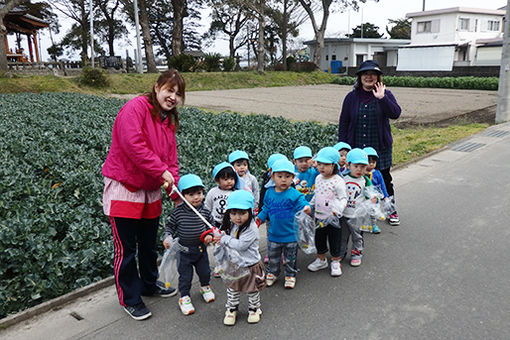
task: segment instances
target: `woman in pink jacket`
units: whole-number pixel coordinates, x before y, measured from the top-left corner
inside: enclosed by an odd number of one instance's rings
[[[113,125],[112,142],[108,155],[102,170],[105,185],[103,196],[104,213],[110,218],[114,241],[114,273],[119,301],[127,313],[136,320],[142,320],[150,317],[151,313],[143,303],[141,296],[157,295],[165,297],[175,295],[175,289],[156,286],[158,276],[156,243],[157,233],[162,207],[161,187],[166,181],[169,185],[169,190],[178,180],[178,163],[175,133],[179,125],[177,106],[185,101],[185,82],[177,71],[171,69],[161,74],[151,91],[129,101],[120,110]],[[135,257],[138,248],[138,268]]]

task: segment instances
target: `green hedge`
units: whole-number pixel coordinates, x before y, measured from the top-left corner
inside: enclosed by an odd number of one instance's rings
[[[113,121],[124,101],[77,94],[37,94],[0,95],[0,132],[2,136],[0,178],[0,318],[97,281],[112,274],[113,247],[110,227],[102,211],[101,200],[103,187],[101,167],[109,148]],[[177,136],[181,173],[193,172],[202,177],[208,187],[212,184],[211,172],[214,165],[226,159],[228,153],[240,147],[250,153],[252,173],[258,177],[264,170],[266,158],[273,152],[281,152],[290,156],[294,148],[302,143],[308,145],[315,151],[325,145],[330,145],[336,141],[336,126],[308,122],[293,123],[285,119],[259,115],[242,116],[238,114],[210,114],[197,109],[187,108],[181,110],[181,128]],[[165,214],[169,213],[170,203],[165,200]]]
[[[498,77],[421,77],[399,76],[384,76],[383,79],[384,84],[388,86],[401,87],[437,88],[466,89],[491,90],[498,90]],[[334,78],[333,83],[343,85],[353,85],[355,81],[355,77],[342,76]]]

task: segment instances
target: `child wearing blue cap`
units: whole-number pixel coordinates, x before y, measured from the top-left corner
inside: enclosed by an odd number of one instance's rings
[[[344,213],[342,228],[342,253],[346,254],[347,245],[349,238],[349,233],[352,240],[351,259],[350,265],[354,267],[360,266],[361,262],[363,247],[363,235],[356,219],[356,208],[367,199],[371,199],[376,203],[377,197],[369,197],[366,188],[372,185],[371,181],[365,174],[365,170],[368,164],[368,156],[362,149],[354,148],[347,155],[348,172],[344,178],[346,184],[347,200],[347,204]]]
[[[295,176],[294,180],[295,188],[304,195],[306,200],[310,201],[314,195],[315,181],[316,178],[319,174],[318,170],[312,166],[312,152],[310,148],[306,146],[298,146],[294,151]]]
[[[258,209],[258,204],[260,192],[259,185],[258,181],[256,177],[250,173],[249,168],[249,157],[247,153],[240,150],[236,150],[229,154],[228,159],[228,163],[232,164],[238,175],[244,182],[244,190],[247,190],[251,192],[254,198],[255,202],[255,209]]]
[[[343,175],[347,170],[347,165],[346,156],[348,152],[352,149],[350,145],[348,143],[342,142],[338,142],[340,143],[335,144],[334,148],[337,150],[340,156],[340,159],[338,163],[339,165],[339,174],[343,176]]]
[[[226,209],[227,199],[230,194],[235,190],[240,188],[240,180],[233,166],[225,161],[216,165],[213,170],[213,178],[217,185],[209,190],[205,199],[205,206],[210,210],[214,220],[214,225],[219,228],[221,226]]]
[[[274,182],[275,186],[268,188],[264,200],[264,204],[257,217],[259,223],[264,222],[267,218],[271,219],[268,228],[268,252],[269,260],[267,268],[267,286],[272,286],[276,280],[280,272],[280,259],[283,253],[285,261],[285,288],[291,289],[295,287],[296,280],[297,266],[296,262],[298,249],[297,238],[298,233],[294,221],[295,214],[300,211],[310,214],[311,208],[309,204],[301,193],[291,186],[293,182],[294,174],[294,165],[289,160],[281,159],[273,163],[271,177]]]
[[[383,194],[383,200],[389,200],[389,197],[382,174],[379,170],[375,169],[379,157],[376,150],[371,147],[367,147],[362,150],[367,154],[369,163],[366,168],[366,176],[371,180],[372,184],[377,190]],[[381,232],[379,227],[376,224],[375,217],[372,217],[372,233],[377,234]]]
[[[315,244],[317,251],[317,259],[307,266],[308,270],[315,272],[328,267],[328,262],[326,258],[329,242],[329,250],[332,257],[331,262],[331,269],[330,274],[334,277],[342,275],[341,260],[343,255],[341,252],[342,236],[342,232],[339,219],[342,215],[347,203],[345,182],[338,174],[338,163],[340,156],[335,147],[325,147],[319,151],[315,159],[318,165],[318,170],[320,173],[316,180],[315,194],[310,203],[314,210],[315,217],[319,226],[315,232]]]
[[[214,238],[215,241],[238,252],[239,256],[237,266],[248,268],[250,274],[229,284],[227,288],[227,296],[226,309],[224,320],[224,324],[230,326],[235,324],[240,301],[240,296],[241,292],[247,293],[248,297],[248,306],[249,312],[248,319],[248,323],[258,323],[262,312],[260,308],[260,292],[265,286],[265,270],[259,251],[259,234],[257,226],[255,222],[253,213],[254,207],[254,199],[250,192],[243,190],[238,190],[230,195],[227,200],[227,208],[221,229],[224,233]]]
[[[191,301],[190,292],[193,276],[193,269],[194,267],[200,279],[200,291],[205,302],[209,303],[215,300],[215,296],[211,289],[210,282],[210,268],[206,245],[212,241],[211,231],[198,215],[197,216],[187,204],[181,203],[172,212],[163,234],[163,243],[165,248],[169,248],[174,237],[179,237],[179,243],[183,249],[179,254],[178,266],[179,278],[178,286],[181,297],[179,300],[179,304],[181,311],[184,315],[189,315],[194,313],[195,309]],[[208,221],[212,222],[210,211],[203,205],[204,193],[204,186],[201,180],[197,175],[189,174],[181,177],[178,183],[178,189],[183,195],[186,200]]]

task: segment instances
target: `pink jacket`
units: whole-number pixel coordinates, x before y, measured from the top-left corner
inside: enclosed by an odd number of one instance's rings
[[[126,103],[119,112],[113,125],[112,142],[107,158],[102,169],[102,174],[106,177],[119,181],[130,191],[136,191],[141,189],[149,191],[158,189],[163,183],[161,176],[166,169],[174,176],[177,184],[179,178],[178,171],[177,147],[174,130],[168,126],[166,120],[163,124],[159,118],[153,119],[150,113],[152,106],[144,96],[138,96]]]

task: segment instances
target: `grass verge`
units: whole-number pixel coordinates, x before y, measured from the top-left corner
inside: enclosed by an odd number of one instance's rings
[[[77,77],[35,76],[16,76],[12,78],[0,78],[0,93],[43,92],[69,92],[100,95],[105,94],[136,94],[150,90],[159,74],[142,74],[131,73],[127,74],[108,74],[110,86],[100,89],[82,85],[78,82]],[[318,71],[307,73],[269,71],[262,74],[254,72],[220,72],[198,73],[182,73],[186,83],[188,91],[211,90],[247,88],[261,87],[292,86],[322,84],[333,83],[334,75]]]

